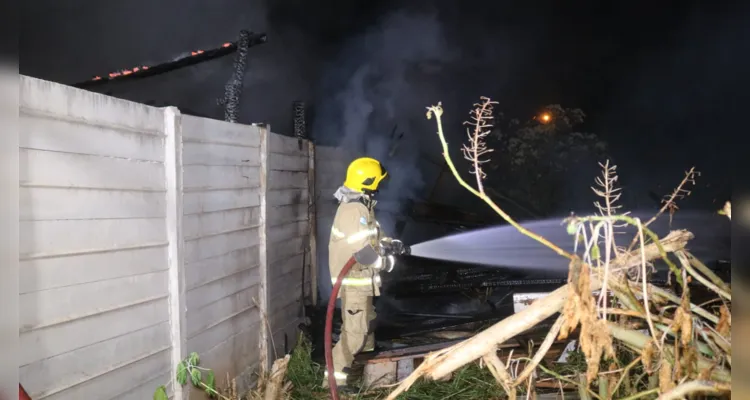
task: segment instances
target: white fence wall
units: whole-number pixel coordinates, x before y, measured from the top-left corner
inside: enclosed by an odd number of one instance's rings
[[[145,399],[155,387],[169,380],[171,343],[168,304],[167,238],[165,221],[164,116],[161,110],[47,82],[23,77],[21,81],[20,106],[20,379],[34,399]]]
[[[299,150],[288,145],[297,141],[267,133],[266,129],[180,115],[175,108],[158,109],[32,78],[21,77],[20,188],[20,381],[35,399],[150,399],[155,388],[170,381],[177,361],[193,350],[202,355],[202,364],[215,370],[217,378],[236,376],[241,389],[250,384],[257,368],[267,366],[267,326],[260,317],[265,310],[276,335],[292,334],[300,317],[302,256],[309,246],[308,217],[308,142]],[[180,389],[175,389],[174,398],[183,397]]]
[[[304,316],[304,298],[313,292],[311,275],[314,274],[314,255],[310,256],[311,242],[311,226],[310,221],[314,221],[312,206],[309,193],[311,181],[310,166],[311,145],[306,141],[279,135],[271,134],[269,138],[267,211],[268,241],[269,322],[272,330],[276,356],[280,355],[292,348],[297,338],[297,327]]]
[[[183,202],[184,268],[187,315],[185,333],[188,352],[198,352],[206,366],[213,368],[217,377],[240,376],[240,387],[249,386],[259,361],[258,341],[262,323],[258,307],[261,281],[260,264],[261,197],[263,192],[261,185],[261,133],[259,128],[184,115],[182,119]]]

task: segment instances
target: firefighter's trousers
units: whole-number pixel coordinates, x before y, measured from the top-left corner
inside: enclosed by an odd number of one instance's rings
[[[332,350],[332,355],[337,385],[346,385],[346,372],[352,365],[355,355],[363,351],[370,351],[374,349],[374,335],[370,328],[371,322],[375,319],[376,315],[373,303],[373,297],[361,294],[344,291],[341,296],[342,302],[342,326],[340,338]],[[323,384],[327,388],[327,379]]]

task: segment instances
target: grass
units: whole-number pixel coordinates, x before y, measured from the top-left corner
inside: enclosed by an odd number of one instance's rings
[[[481,368],[475,363],[471,363],[455,372],[451,380],[446,382],[441,382],[420,380],[407,392],[399,396],[400,400],[444,400],[506,399],[505,393],[486,368]],[[288,367],[287,378],[293,385],[290,398],[297,400],[317,400],[328,399],[328,390],[321,387],[323,377],[324,367],[311,359],[312,345],[305,336],[301,335],[291,357]],[[387,396],[388,390],[375,390],[348,398],[354,400],[373,400],[382,399]]]

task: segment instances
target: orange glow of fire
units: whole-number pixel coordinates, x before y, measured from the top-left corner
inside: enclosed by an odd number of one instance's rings
[[[146,70],[150,67],[146,66],[142,66],[138,67],[135,67],[131,69],[126,69],[119,71],[112,72],[108,74],[108,78],[115,78],[117,77],[129,75],[138,72],[142,70]],[[100,76],[96,76],[92,78],[93,81],[97,81],[102,79],[102,77]]]
[[[131,69],[126,69],[119,71],[112,72],[108,74],[108,78],[114,78],[122,76],[129,75],[142,70],[147,70],[150,68],[147,66],[141,66],[139,67],[135,67]],[[191,52],[191,56],[196,56],[204,53],[204,50],[196,50]],[[224,48],[232,46],[232,42],[223,43],[221,47],[225,47]],[[97,81],[103,78],[100,76],[95,76],[90,80]]]
[[[550,121],[551,120],[551,116],[549,113],[545,113],[540,116],[540,120],[544,123],[546,123]]]

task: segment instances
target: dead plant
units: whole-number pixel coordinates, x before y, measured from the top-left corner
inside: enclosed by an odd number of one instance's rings
[[[469,363],[480,359],[512,399],[518,389],[534,392],[534,385],[527,385],[538,369],[565,384],[578,386],[582,398],[636,398],[658,394],[665,399],[675,399],[694,393],[722,393],[731,391],[731,309],[731,288],[685,250],[685,245],[694,236],[688,231],[673,231],[660,239],[647,226],[666,211],[671,215],[678,209],[675,201],[689,194],[686,185],[693,183],[697,172],[691,169],[655,216],[645,223],[624,213],[619,213],[616,166],[604,162],[602,176],[593,190],[603,201],[596,203],[599,214],[585,217],[572,216],[566,220],[569,233],[575,237],[576,251],[573,255],[517,223],[486,194],[482,181],[486,176],[482,168],[492,150],[487,148],[485,140],[490,126],[493,102],[484,96],[471,113],[469,143],[463,147],[463,155],[472,165],[471,172],[476,178],[476,188],[464,181],[451,159],[443,131],[441,105],[428,107],[427,118],[435,117],[444,159],[460,185],[482,200],[519,232],[539,242],[570,261],[568,284],[537,300],[527,308],[499,322],[467,340],[429,355],[419,367],[390,393],[387,399],[394,399],[421,378],[441,379]],[[571,378],[559,375],[538,363],[550,347],[543,344],[533,359],[510,359],[505,365],[496,357],[497,346],[557,313],[561,314],[545,342],[559,334],[562,339],[580,326],[580,347],[586,358],[587,370],[586,375]],[[649,284],[647,270],[648,264],[657,259],[666,262],[681,288],[681,297]],[[692,279],[717,293],[723,303],[719,316],[692,302],[687,284]],[[617,248],[613,229],[623,224],[637,227],[637,234],[627,250]],[[519,375],[510,367],[522,361],[527,364]],[[674,253],[679,261],[679,267],[670,260],[667,253]],[[634,277],[626,272],[636,266],[640,274]],[[728,204],[723,212],[731,219],[731,209]],[[598,394],[590,386],[598,378]],[[578,254],[578,243],[583,243],[583,254]],[[641,332],[642,325],[648,327],[647,335]],[[602,362],[606,362],[606,371],[600,372]]]

